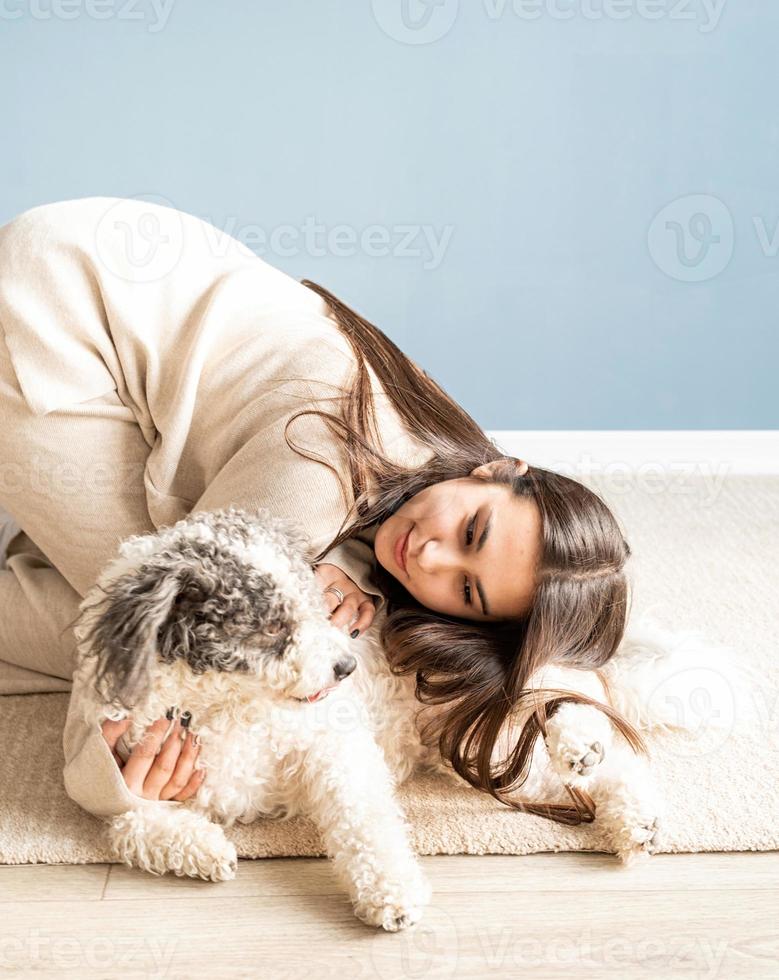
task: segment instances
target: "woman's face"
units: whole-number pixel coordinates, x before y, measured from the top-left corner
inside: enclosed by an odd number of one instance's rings
[[[542,525],[540,511],[532,498],[516,497],[507,484],[491,483],[473,475],[436,483],[413,496],[379,526],[374,543],[377,562],[426,608],[449,615],[482,621],[493,621],[519,618],[529,610],[535,589],[534,570],[541,556],[542,542]],[[405,569],[398,557],[399,547],[404,547]]]

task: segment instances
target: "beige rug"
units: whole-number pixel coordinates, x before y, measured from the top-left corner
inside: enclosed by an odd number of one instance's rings
[[[655,477],[642,485],[636,478],[591,479],[620,517],[633,551],[630,570],[635,584],[634,616],[651,606],[654,617],[669,629],[702,629],[710,639],[729,646],[761,672],[765,681],[751,692],[749,710],[738,709],[731,723],[705,744],[692,732],[676,732],[651,739],[652,760],[669,805],[661,851],[779,850],[779,478],[735,477],[718,480],[667,473],[661,490]],[[31,694],[0,697],[0,863],[98,863],[111,860],[99,821],[81,811],[63,793],[60,735],[66,711],[67,694]],[[608,850],[595,825],[571,829],[509,810],[452,778],[416,778],[401,789],[401,800],[413,828],[413,842],[419,853],[524,853],[565,850]],[[242,857],[323,854],[316,828],[300,818],[289,821],[261,821],[229,831]]]

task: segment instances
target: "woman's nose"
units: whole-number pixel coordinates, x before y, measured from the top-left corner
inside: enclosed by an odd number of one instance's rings
[[[425,544],[417,556],[416,563],[424,573],[433,575],[448,568],[452,559],[451,554],[445,543],[437,540],[430,539]]]

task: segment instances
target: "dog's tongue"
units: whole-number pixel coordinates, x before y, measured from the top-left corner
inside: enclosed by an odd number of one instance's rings
[[[321,690],[312,695],[307,696],[306,700],[310,703],[315,702],[327,696],[327,694],[333,689],[329,687]]]

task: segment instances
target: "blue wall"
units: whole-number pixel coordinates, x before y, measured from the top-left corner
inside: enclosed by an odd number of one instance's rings
[[[779,428],[776,376],[779,359],[779,5],[772,0],[504,0],[306,0],[0,0],[0,90],[1,94],[0,223],[41,202],[99,194],[159,197],[225,228],[296,277],[318,278],[370,315],[488,429]]]

